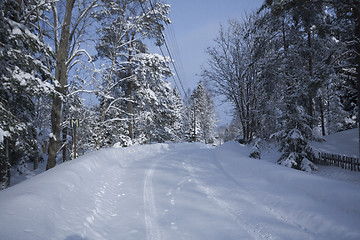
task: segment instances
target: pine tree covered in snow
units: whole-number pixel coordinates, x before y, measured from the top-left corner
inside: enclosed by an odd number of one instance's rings
[[[136,65],[134,70],[135,76],[135,81],[132,82],[133,88],[133,98],[134,102],[133,106],[134,122],[134,139],[138,139],[142,142],[161,142],[168,141],[174,138],[171,127],[172,123],[174,120],[174,113],[171,109],[172,101],[172,89],[169,83],[165,82],[164,79],[172,74],[169,65],[170,61],[171,60],[157,54],[139,54],[134,56],[134,61]]]
[[[283,41],[287,43],[286,48],[290,51],[297,50],[298,59],[296,62],[303,65],[305,70],[302,74],[298,74],[300,79],[303,78],[302,88],[305,92],[301,105],[303,106],[310,117],[309,122],[309,127],[314,128],[319,127],[323,135],[336,131],[350,127],[355,127],[355,121],[359,113],[357,106],[360,98],[358,98],[358,91],[360,75],[357,67],[360,63],[359,50],[360,16],[359,18],[360,4],[356,1],[298,1],[293,0],[289,1],[266,1],[263,7],[270,7],[273,19],[283,19],[285,15],[288,20],[287,26],[297,31],[283,31]],[[298,36],[294,42],[288,39]]]
[[[174,138],[172,140],[176,142],[182,142],[184,139],[184,117],[185,119],[184,112],[184,105],[182,97],[178,89],[175,87],[173,90],[172,99],[172,103],[170,107],[170,108],[173,112],[173,115],[172,126]]]
[[[154,5],[146,1],[104,1],[105,7],[97,17],[102,23],[102,28],[99,30],[101,37],[97,47],[99,57],[104,61],[104,68],[102,89],[99,93],[101,103],[99,128],[102,134],[106,134],[104,129],[108,130],[119,138],[124,139],[124,144],[139,142],[140,143],[151,141],[163,141],[171,139],[167,123],[161,122],[166,120],[166,114],[171,104],[168,103],[170,89],[163,79],[171,74],[169,66],[171,60],[155,54],[147,53],[147,48],[144,42],[145,38],[155,40],[160,46],[163,42],[163,36],[164,24],[169,24],[170,20],[166,16],[169,11],[169,5],[158,3]],[[114,144],[113,140],[107,141],[105,136],[101,139],[109,144]]]
[[[10,180],[10,166],[16,166],[21,163],[30,162],[37,162],[41,153],[37,142],[38,136],[37,126],[35,125],[36,109],[37,101],[41,95],[47,97],[54,93],[52,85],[48,82],[52,80],[51,71],[46,62],[51,55],[48,47],[40,38],[35,35],[37,30],[35,28],[38,19],[42,14],[42,9],[38,6],[44,4],[43,2],[29,1],[23,3],[18,1],[6,1],[0,7],[0,105],[0,179],[1,189],[7,186]]]
[[[197,88],[193,90],[192,94],[190,95],[189,99],[186,104],[186,135],[187,141],[194,142],[204,142],[210,144],[214,142],[214,130],[216,122],[213,103],[209,92],[207,91],[202,82],[199,82]]]

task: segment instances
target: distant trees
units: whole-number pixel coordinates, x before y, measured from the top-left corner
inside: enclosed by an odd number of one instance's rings
[[[209,92],[207,91],[202,82],[199,82],[197,88],[193,90],[186,104],[185,112],[186,116],[186,137],[187,141],[192,142],[204,142],[210,144],[214,142],[214,130],[216,123],[213,101],[212,100]]]
[[[258,67],[261,60],[261,51],[265,51],[261,41],[266,41],[258,38],[266,31],[258,32],[255,27],[255,15],[242,25],[236,21],[230,21],[228,30],[221,27],[219,35],[215,40],[215,46],[207,49],[209,57],[207,68],[203,69],[202,75],[205,79],[213,84],[216,92],[225,96],[233,104],[235,117],[239,120],[242,131],[243,139],[247,141],[253,138],[259,127],[261,112],[266,110],[260,108],[262,101],[265,101],[263,93],[269,88],[270,92],[272,86],[262,85],[260,79],[261,69]],[[268,34],[263,36],[268,37]]]
[[[359,39],[356,35],[356,28],[359,21],[359,4],[355,1],[295,1],[265,1],[264,5],[260,11],[249,16],[242,23],[230,20],[228,29],[221,27],[214,47],[208,49],[209,61],[202,74],[206,80],[212,83],[217,92],[223,94],[234,107],[234,115],[243,138],[248,141],[257,138],[276,140],[280,144],[283,154],[278,163],[300,169],[313,158],[313,154],[308,142],[318,139],[316,131],[323,135],[343,129],[354,127],[359,118],[354,110],[358,109],[356,83],[359,51],[355,46],[359,46]]]

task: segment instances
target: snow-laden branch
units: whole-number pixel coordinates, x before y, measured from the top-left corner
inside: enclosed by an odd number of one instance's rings
[[[99,6],[97,4],[97,0],[94,0],[82,13],[75,23],[73,28],[69,36],[69,39],[73,39],[71,38],[73,37],[78,26],[84,17],[88,14],[91,9],[97,7],[95,6]]]
[[[73,58],[80,56],[81,54],[85,54],[88,58],[88,61],[91,62],[92,62],[92,58],[90,54],[84,49],[80,49],[80,44],[78,44],[78,45],[72,56],[69,58],[65,64],[69,67],[70,63],[75,59]],[[73,63],[71,67],[74,65]]]
[[[110,103],[106,110],[105,111],[106,114],[111,108],[116,108],[116,109],[121,110],[117,108],[113,106],[115,103],[121,100],[129,102],[136,103],[135,101],[129,98],[118,98],[116,99]]]
[[[111,118],[113,119],[109,119],[107,120],[102,122],[102,124],[105,124],[109,122],[120,121],[129,121],[134,120],[138,120],[141,118],[131,118],[133,119],[125,118]]]
[[[58,52],[59,42],[58,29],[59,31],[60,27],[58,23],[58,14],[57,9],[55,5],[55,3],[54,1],[51,5],[52,11],[53,11],[54,25],[53,29],[54,33],[54,37],[55,53],[57,53]]]
[[[70,93],[66,96],[69,96],[67,97],[72,96],[79,93],[88,93],[92,94],[90,93],[96,93],[100,91],[98,90],[78,90],[74,91]]]
[[[57,2],[59,0],[55,0],[53,1],[45,1],[39,5],[38,5],[31,10],[27,13],[22,16],[21,17],[19,21],[20,22],[24,20],[26,23],[31,15],[32,14],[40,8],[48,4],[52,4]]]

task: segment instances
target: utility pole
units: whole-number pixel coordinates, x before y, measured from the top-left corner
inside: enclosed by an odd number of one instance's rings
[[[73,141],[74,147],[74,159],[75,159],[77,155],[76,154],[76,126],[74,129],[74,137]]]
[[[77,150],[76,147],[76,135],[77,131],[76,131],[79,126],[79,119],[71,119],[70,121],[70,125],[72,129],[73,127],[73,148],[74,146],[73,151],[73,159],[75,159],[77,155],[76,150]]]

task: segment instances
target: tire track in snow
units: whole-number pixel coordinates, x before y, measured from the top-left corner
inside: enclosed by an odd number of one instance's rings
[[[143,199],[144,201],[144,214],[146,231],[146,235],[148,240],[160,240],[161,236],[160,227],[157,220],[157,213],[155,205],[153,187],[153,182],[152,184],[153,177],[157,163],[156,161],[146,172],[144,183]]]

